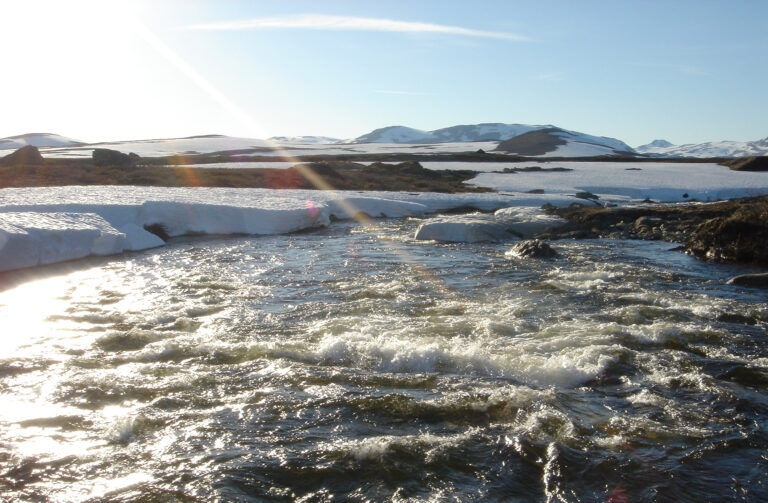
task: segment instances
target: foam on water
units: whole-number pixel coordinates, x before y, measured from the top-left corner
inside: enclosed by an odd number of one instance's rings
[[[681,486],[700,499],[729,497],[732,477],[742,482],[748,497],[758,501],[768,494],[758,480],[766,472],[764,425],[768,312],[761,294],[723,284],[734,268],[674,259],[666,244],[586,241],[557,243],[562,256],[554,261],[509,261],[503,244],[439,244],[412,240],[418,221],[405,219],[364,224],[342,223],[299,235],[177,240],[156,251],[131,254],[112,261],[93,261],[52,267],[30,282],[28,271],[6,276],[22,284],[0,294],[0,324],[11,329],[10,344],[0,363],[0,390],[6,407],[0,414],[0,458],[16,475],[16,486],[0,486],[0,498],[81,501],[90,493],[124,502],[146,497],[201,500],[327,499],[348,495],[371,500],[427,501],[453,498],[494,502],[518,493],[524,502],[550,498],[601,502],[619,485],[633,501],[678,500]]]

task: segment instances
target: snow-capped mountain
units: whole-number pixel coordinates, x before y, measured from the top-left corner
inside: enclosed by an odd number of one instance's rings
[[[430,132],[444,142],[494,141],[501,141],[532,131],[553,127],[550,125],[534,125],[514,124],[492,123],[484,123],[475,125],[461,125],[444,128]]]
[[[627,153],[634,153],[633,149],[617,139],[590,135],[583,133],[567,130],[550,125],[534,125],[491,123],[485,123],[474,125],[458,125],[430,131],[426,131],[400,126],[394,126],[378,129],[355,139],[352,143],[442,143],[492,141],[501,141],[500,147],[508,140],[538,132],[542,134],[528,136],[520,142],[509,144],[499,150],[517,153],[524,155],[577,156],[611,155],[618,152]],[[532,145],[539,142],[536,146]]]
[[[670,142],[663,139],[657,139],[647,144],[636,147],[635,150],[638,152],[644,152],[649,149],[670,147],[675,146]]]
[[[29,133],[5,138],[0,138],[0,150],[13,149],[17,149],[29,145],[37,147],[57,147],[83,145],[84,143],[77,140],[54,134],[48,133]]]
[[[354,139],[352,143],[440,143],[486,141],[502,141],[530,131],[552,127],[548,125],[535,125],[488,123],[473,125],[460,125],[443,128],[432,131],[425,131],[403,126],[391,126],[378,129]]]
[[[430,132],[420,130],[403,126],[391,126],[380,128],[354,139],[351,143],[434,143],[439,141],[437,137]]]
[[[674,145],[663,140],[656,140],[649,144],[637,147],[636,152],[657,157],[695,157],[699,158],[718,157],[729,157],[762,156],[768,155],[768,137],[760,140],[745,142],[728,141],[710,142],[695,144]]]

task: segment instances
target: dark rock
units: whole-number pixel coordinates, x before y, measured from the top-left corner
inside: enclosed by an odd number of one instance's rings
[[[544,189],[531,189],[533,190],[526,191],[526,193],[535,194],[543,194],[545,193]]]
[[[524,258],[553,258],[559,255],[548,243],[540,240],[528,240],[517,243],[510,248],[507,253]]]
[[[663,222],[662,218],[646,216],[641,217],[637,218],[634,224],[635,229],[643,229],[641,228],[651,229],[656,226],[657,226]]]
[[[574,197],[581,199],[590,200],[594,201],[599,200],[599,196],[590,192],[586,191],[582,191],[575,194],[574,193]]]
[[[44,160],[37,147],[31,145],[27,145],[0,159],[0,164],[5,165],[42,165]]]
[[[127,154],[115,150],[98,148],[93,150],[92,157],[94,165],[99,166],[134,166],[140,158],[137,154],[133,153]]]
[[[696,229],[686,244],[687,251],[701,258],[715,262],[768,263],[768,204],[752,205],[741,207],[731,215],[712,218],[701,223]]]
[[[727,284],[734,285],[751,287],[762,288],[768,288],[768,273],[757,273],[755,274],[746,274],[737,276],[732,278],[727,281]]]

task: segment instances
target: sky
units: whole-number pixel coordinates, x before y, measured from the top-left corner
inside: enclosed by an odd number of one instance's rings
[[[0,46],[4,48],[2,60],[0,137],[32,132],[55,133],[87,142],[216,134],[260,138],[309,134],[351,139],[383,126],[400,125],[429,130],[455,125],[487,122],[549,124],[586,133],[617,138],[634,147],[661,138],[677,144],[724,140],[749,141],[768,137],[768,1],[593,1],[549,0],[545,2],[504,0],[492,1],[411,0],[365,1],[128,0],[16,1],[0,0]]]

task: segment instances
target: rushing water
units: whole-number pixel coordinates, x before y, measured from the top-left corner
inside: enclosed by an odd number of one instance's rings
[[[668,243],[613,241],[556,242],[562,257],[548,262],[507,258],[504,244],[453,245],[412,241],[416,220],[384,220],[367,226],[339,222],[327,229],[287,236],[177,240],[163,249],[3,275],[0,310],[3,350],[0,361],[0,500],[154,502],[191,501],[768,501],[768,358],[766,293],[723,284],[739,268],[703,264],[671,250]]]

